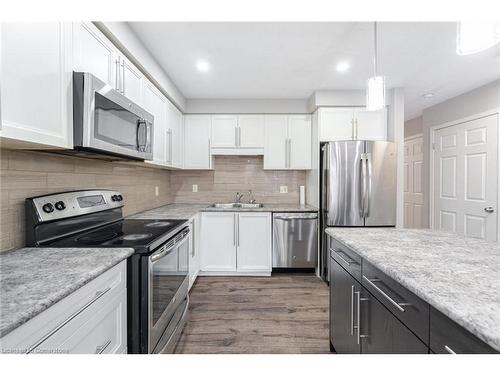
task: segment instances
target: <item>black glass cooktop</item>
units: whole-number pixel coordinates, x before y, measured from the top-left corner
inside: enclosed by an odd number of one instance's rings
[[[64,247],[131,247],[139,251],[145,251],[154,250],[150,247],[158,240],[166,241],[178,231],[175,230],[180,228],[188,220],[147,220],[126,219],[110,224],[63,239],[52,242],[45,246]],[[169,234],[166,238],[161,238]]]

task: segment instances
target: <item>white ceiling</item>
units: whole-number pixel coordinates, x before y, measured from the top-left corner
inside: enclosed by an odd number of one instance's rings
[[[373,72],[373,24],[364,22],[294,23],[249,23],[131,22],[130,26],[171,78],[186,98],[252,99],[263,98],[308,98],[315,90],[354,89],[364,89],[366,80]],[[378,34],[379,72],[387,77],[387,88],[403,87],[405,91],[405,118],[410,119],[421,114],[422,109],[500,78],[500,45],[478,54],[467,56],[459,56],[455,53],[456,23],[406,22],[379,23]],[[199,59],[206,59],[211,65],[210,72],[203,74],[198,72],[195,65]],[[349,60],[351,67],[344,75],[336,72],[335,65],[339,60]],[[430,99],[421,98],[425,92],[432,92],[436,95]]]

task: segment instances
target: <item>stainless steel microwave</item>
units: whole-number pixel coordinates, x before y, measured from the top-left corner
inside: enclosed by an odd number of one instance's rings
[[[142,108],[90,73],[73,72],[73,135],[75,152],[86,156],[95,154],[98,158],[113,159],[124,159],[153,160],[153,127],[154,117]]]

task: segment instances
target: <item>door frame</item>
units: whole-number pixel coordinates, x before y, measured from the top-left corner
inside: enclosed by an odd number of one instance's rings
[[[497,208],[497,212],[500,204],[500,107],[499,107],[454,120],[431,126],[429,129],[430,134],[429,149],[430,150],[429,157],[429,226],[431,230],[435,230],[434,215],[434,197],[433,193],[434,189],[434,164],[436,151],[433,147],[435,139],[435,134],[438,130],[471,121],[494,115],[497,115],[497,125],[499,129],[497,133]],[[497,222],[497,242],[500,242],[500,218]]]
[[[422,153],[424,153],[423,144],[423,132],[420,133],[406,137],[405,137],[403,142],[403,146],[405,145],[407,141],[411,141],[415,140],[419,138],[422,138]],[[403,198],[403,214],[404,212],[404,204],[405,206],[404,196]],[[424,184],[422,180],[422,189],[424,188]],[[404,213],[403,215],[403,228],[404,226]],[[403,162],[404,164],[404,159],[405,155],[403,155]],[[423,220],[423,215],[421,220],[422,222]]]

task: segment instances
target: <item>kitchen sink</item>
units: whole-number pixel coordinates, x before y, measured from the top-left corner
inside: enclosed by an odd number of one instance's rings
[[[236,208],[248,209],[255,208],[262,208],[264,204],[258,203],[213,203],[210,207],[227,209]]]

